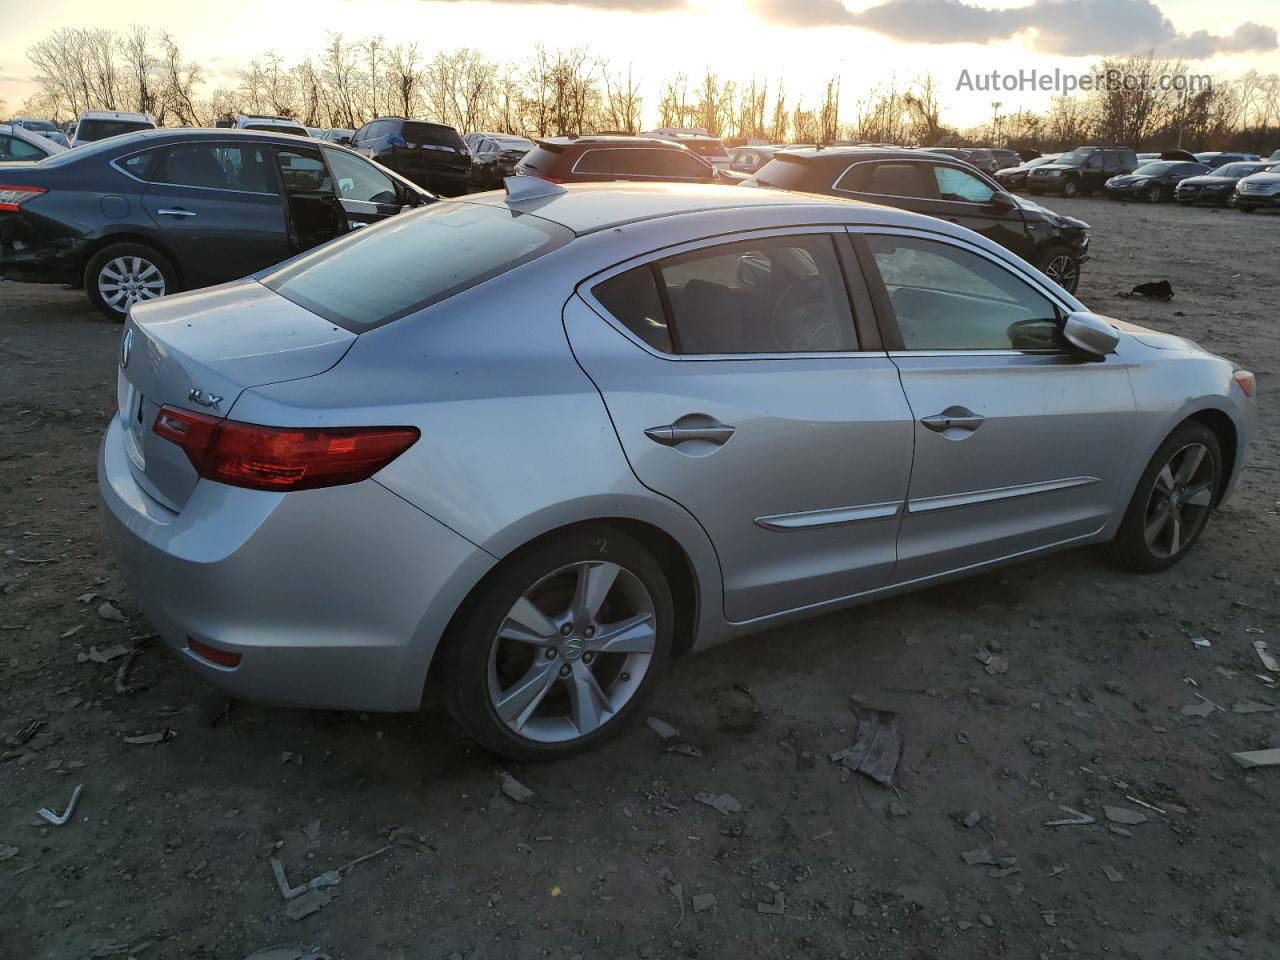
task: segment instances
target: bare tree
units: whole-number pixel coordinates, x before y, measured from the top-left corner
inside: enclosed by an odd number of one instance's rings
[[[637,83],[633,80],[632,68],[629,63],[625,77],[620,73],[614,78],[607,73],[607,65],[602,63],[601,70],[605,86],[606,123],[610,129],[632,133],[636,132],[642,123],[640,114],[642,101],[639,95]]]
[[[153,53],[149,27],[134,24],[118,42],[118,48],[128,74],[131,91],[132,107],[138,112],[155,115],[158,123],[162,123],[164,118],[163,103],[159,100],[156,73],[157,61]]]

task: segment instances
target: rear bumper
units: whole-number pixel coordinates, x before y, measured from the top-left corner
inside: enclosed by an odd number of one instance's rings
[[[78,283],[82,278],[82,265],[86,258],[87,241],[57,228],[48,220],[21,212],[0,212],[0,277],[14,281],[40,283]]]
[[[445,627],[465,595],[494,562],[494,558],[373,481],[288,495],[245,490],[201,480],[181,513],[172,513],[143,491],[130,470],[119,419],[114,418],[100,448],[98,474],[108,534],[129,589],[158,633],[190,669],[232,697],[268,704],[376,711],[409,711],[419,706],[427,670]],[[189,650],[188,637],[242,656],[238,667],[215,666]]]

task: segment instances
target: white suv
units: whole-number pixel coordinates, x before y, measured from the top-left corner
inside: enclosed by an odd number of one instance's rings
[[[121,134],[157,128],[153,118],[146,114],[111,111],[88,111],[81,114],[71,141],[71,146],[74,147]]]
[[[306,137],[311,137],[310,132],[296,120],[278,116],[250,115],[239,114],[236,118],[234,128],[289,134]]]

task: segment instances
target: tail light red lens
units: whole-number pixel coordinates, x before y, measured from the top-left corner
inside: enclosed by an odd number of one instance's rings
[[[187,641],[189,649],[198,656],[211,663],[226,667],[237,667],[241,661],[242,654],[219,649],[188,636]]]
[[[421,431],[413,427],[285,428],[242,423],[166,406],[158,413],[153,429],[155,433],[181,447],[201,478],[250,489],[287,492],[348,484],[365,480],[398,457],[418,440]]]
[[[39,195],[47,192],[46,188],[42,187],[23,185],[8,185],[0,184],[0,210],[17,211],[23,203]]]

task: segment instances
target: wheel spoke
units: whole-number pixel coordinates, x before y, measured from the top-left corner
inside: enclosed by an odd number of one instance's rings
[[[1170,542],[1169,552],[1171,556],[1178,553],[1182,544],[1182,521],[1178,510],[1169,510]]]
[[[574,598],[570,610],[575,622],[584,625],[595,620],[621,569],[618,565],[610,562],[595,562],[582,565],[579,569]]]
[[[643,613],[616,623],[601,625],[594,637],[586,643],[586,649],[599,653],[626,653],[651,654],[654,649],[656,636],[651,614]]]
[[[1167,525],[1173,512],[1167,502],[1163,502],[1153,510],[1153,515],[1148,519],[1144,532],[1145,540],[1148,548],[1153,548],[1157,539]]]
[[[527,598],[522,596],[510,610],[499,632],[500,637],[541,647],[553,646],[558,632],[556,624]]]
[[[144,281],[153,276],[158,276],[159,272],[155,265],[150,263],[145,263],[143,268],[138,275],[139,280]]]
[[[1212,483],[1207,481],[1193,487],[1189,487],[1183,497],[1183,503],[1199,507],[1209,507],[1212,503]]]
[[[1204,458],[1207,451],[1204,446],[1196,444],[1185,450],[1175,478],[1178,485],[1185,486],[1190,483]]]
[[[495,708],[499,716],[504,722],[518,730],[522,728],[542,701],[557,679],[558,662],[538,659],[514,686],[502,693],[495,704]]]
[[[588,666],[579,661],[573,664],[572,672],[568,682],[568,689],[573,721],[580,735],[584,735],[598,728],[606,715],[611,712],[609,701]]]
[[[116,263],[114,261],[103,268],[101,275],[110,279],[118,283],[123,282],[124,278],[123,274],[116,268]]]
[[[1159,489],[1166,493],[1171,493],[1174,487],[1174,476],[1170,464],[1166,464],[1160,472],[1156,480],[1156,484]]]

